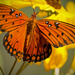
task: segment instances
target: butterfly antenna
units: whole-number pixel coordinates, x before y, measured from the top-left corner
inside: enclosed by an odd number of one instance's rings
[[[32,1],[30,0],[31,4],[32,8],[33,6]],[[34,14],[35,12],[35,10],[33,9]]]

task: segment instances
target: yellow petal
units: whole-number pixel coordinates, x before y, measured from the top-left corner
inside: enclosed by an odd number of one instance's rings
[[[49,71],[50,69],[49,65],[50,59],[50,57],[46,59],[45,58],[44,63],[45,71]]]
[[[75,3],[74,3],[71,1],[69,1],[66,6],[67,11],[71,13],[75,14]]]
[[[33,65],[33,62],[28,63],[31,65]]]
[[[31,2],[29,0],[29,2],[21,0],[7,0],[9,1],[5,0],[1,0],[0,3],[11,6],[18,9],[23,8],[29,6],[31,6]]]
[[[31,0],[0,0],[0,3],[14,7],[18,9],[23,8],[28,6],[32,6],[33,3],[33,5],[38,4],[46,4],[46,1],[44,0],[39,1],[37,0],[33,0],[29,1]],[[31,1],[32,1],[32,3],[31,5]]]
[[[37,62],[34,64],[38,65],[41,65],[41,62]]]
[[[20,64],[21,60],[17,58],[17,59]]]
[[[2,33],[0,30],[0,35]]]
[[[4,4],[9,5],[12,0],[0,0],[0,3]]]
[[[65,63],[67,59],[67,54],[68,56],[67,51],[65,46],[63,47],[56,48],[52,47],[52,53],[50,57],[44,61],[44,66],[47,71],[51,69],[57,68],[61,68]]]
[[[39,18],[44,17],[48,15],[47,12],[43,11],[42,13],[42,11],[38,13],[37,17],[41,17]],[[41,15],[42,14],[44,15]]]

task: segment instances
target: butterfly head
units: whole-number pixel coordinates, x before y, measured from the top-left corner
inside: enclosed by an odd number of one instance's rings
[[[32,19],[36,19],[37,12],[34,12],[31,16]]]

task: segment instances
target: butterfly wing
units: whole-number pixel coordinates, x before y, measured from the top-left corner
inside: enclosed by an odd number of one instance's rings
[[[24,45],[26,34],[26,28],[28,28],[24,25],[19,28],[10,32],[7,32],[4,38],[3,39],[3,44],[8,52],[9,53],[19,59],[23,58],[23,53]]]
[[[52,49],[50,43],[48,42],[47,41],[40,33],[40,32],[36,26],[35,28],[32,35],[28,34],[30,35],[28,35],[26,40],[29,40],[29,36],[30,37],[30,41],[29,42],[28,47],[27,49],[25,45],[24,48],[25,46],[24,51],[23,59],[25,62],[25,60],[29,62],[34,62],[32,61],[37,62],[38,62],[45,59],[49,57],[52,51]],[[28,41],[27,41],[27,42],[28,42]]]
[[[41,34],[49,43],[55,47],[61,47],[65,45],[72,44],[70,43],[75,43],[75,26],[73,25],[62,22],[54,20],[44,19],[42,20],[38,20],[36,24],[37,24],[38,29],[39,29]]]
[[[6,5],[0,4],[0,29],[2,32],[15,30],[16,29],[20,27],[26,23],[28,22],[26,21],[30,19],[22,12],[16,9]]]
[[[24,13],[16,9],[6,5],[0,4],[0,30],[3,32],[7,32],[7,33],[4,38],[3,40],[3,44],[7,50],[10,54],[15,56],[17,58],[21,59],[23,56],[23,51],[25,39],[26,36],[27,22],[29,19]]]

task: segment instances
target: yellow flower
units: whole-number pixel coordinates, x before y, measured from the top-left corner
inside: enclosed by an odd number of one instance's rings
[[[66,10],[71,13],[75,14],[75,9],[74,11],[75,7],[75,3],[74,3],[71,1],[69,1],[66,6]]]
[[[41,1],[37,0],[30,0],[32,1],[29,0],[0,0],[0,3],[8,5],[18,9],[23,8],[28,6],[32,6],[33,3],[33,5],[38,4],[46,4],[46,1],[42,0]],[[31,3],[32,2],[32,5]]]
[[[32,4],[26,0],[27,1],[21,0],[0,0],[0,3],[10,6],[11,6],[18,9],[23,8],[27,6],[30,6]]]
[[[66,47],[65,46],[63,47],[56,48],[52,47],[52,53],[49,58],[45,59],[44,62],[44,66],[46,71],[51,70],[49,69],[60,68],[63,66],[67,59],[68,54],[67,53]]]
[[[4,4],[17,8],[17,9],[22,8],[29,6],[32,6],[32,4],[35,9],[35,6],[39,6],[40,7],[44,5],[46,6],[50,6],[50,4],[52,8],[52,6],[59,9],[61,7],[60,2],[60,0],[58,1],[54,0],[56,1],[49,0],[51,1],[47,0],[40,0],[42,1],[38,0],[0,0],[0,3]]]
[[[67,18],[66,20],[70,23],[74,24],[75,26],[75,3],[74,3],[71,1],[69,1],[66,6],[66,10],[73,15],[74,15],[73,18]]]

